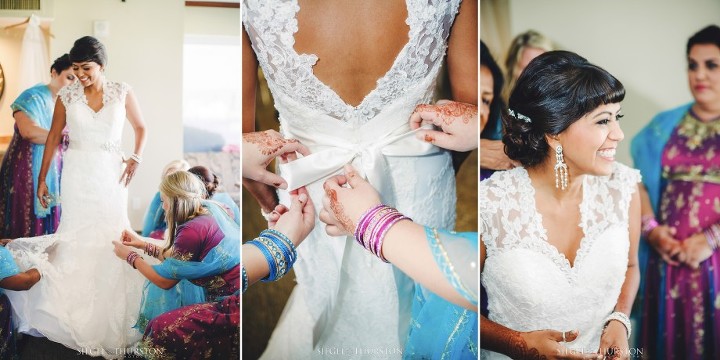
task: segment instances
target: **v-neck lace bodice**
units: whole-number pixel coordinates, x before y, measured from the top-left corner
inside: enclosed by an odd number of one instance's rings
[[[107,148],[112,146],[114,150],[119,150],[120,142],[126,117],[125,100],[130,87],[125,83],[106,81],[103,86],[102,106],[98,111],[94,111],[89,105],[82,84],[76,82],[61,89],[57,95],[66,109],[66,121],[69,133],[70,146],[87,148],[99,145],[105,150],[111,150]]]
[[[552,329],[561,331],[579,329],[580,337],[570,346],[590,349],[598,346],[604,317],[612,312],[624,281],[630,243],[628,226],[630,201],[640,179],[639,171],[615,163],[612,175],[608,177],[586,176],[583,185],[583,199],[579,207],[581,221],[579,225],[584,232],[573,266],[547,239],[547,232],[542,223],[542,216],[537,210],[534,190],[526,170],[522,168],[498,172],[479,186],[480,212],[480,235],[487,250],[487,255],[482,274],[482,283],[488,294],[490,319],[510,328],[521,331]]]

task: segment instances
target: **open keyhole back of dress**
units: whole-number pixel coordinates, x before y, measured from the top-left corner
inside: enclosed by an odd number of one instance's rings
[[[408,37],[402,41],[402,46],[397,45],[395,50],[393,46],[384,46],[384,53],[388,55],[387,59],[383,59],[388,65],[382,70],[376,73],[371,82],[364,83],[364,79],[343,80],[339,82],[324,76],[323,65],[335,62],[357,63],[357,60],[350,58],[354,51],[361,51],[377,49],[377,43],[381,40],[387,45],[388,39],[376,37],[376,42],[366,42],[369,49],[353,49],[357,43],[345,42],[341,51],[345,54],[328,54],[335,49],[324,49],[312,48],[310,44],[305,44],[304,34],[313,30],[313,34],[309,37],[317,36],[316,33],[327,33],[326,30],[336,28],[336,23],[344,23],[339,19],[333,18],[320,24],[316,22],[330,17],[317,17],[310,7],[314,5],[309,1],[298,1],[301,9],[295,15],[298,25],[297,30],[293,35],[295,40],[292,49],[298,56],[308,56],[313,57],[317,60],[310,70],[313,77],[335,95],[346,106],[356,109],[361,107],[372,94],[378,91],[381,85],[379,81],[385,77],[400,61],[410,43],[411,30],[407,23],[409,12],[407,5],[403,6],[404,10],[402,17],[404,32]],[[354,96],[349,96],[352,91],[352,87],[370,88],[359,103],[352,103],[347,99]],[[345,81],[354,83],[353,87],[337,86]],[[314,32],[313,25],[324,28],[319,32]],[[380,24],[385,21],[374,21],[375,24]],[[352,17],[361,16],[352,13]],[[345,33],[342,37],[348,37]],[[358,64],[353,66],[357,68]],[[368,70],[363,68],[364,72]]]

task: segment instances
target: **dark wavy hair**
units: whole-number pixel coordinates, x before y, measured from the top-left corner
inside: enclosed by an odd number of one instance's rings
[[[75,41],[73,46],[69,53],[70,60],[74,63],[89,62],[94,62],[104,67],[107,63],[107,54],[104,45],[97,39],[91,36],[85,36]]]
[[[703,44],[712,44],[720,48],[720,28],[716,25],[709,25],[696,33],[688,40],[686,50],[686,55],[689,55],[691,49],[694,45]]]
[[[72,63],[70,59],[68,54],[67,53],[62,55],[56,59],[54,61],[50,68],[51,72],[53,70],[58,74],[62,73],[61,72],[66,70],[72,66]]]
[[[584,58],[572,52],[566,51],[550,51],[533,59],[518,80],[509,98],[509,109],[515,112],[515,116],[510,115],[509,111],[503,114],[503,123],[506,129],[502,140],[505,146],[505,151],[510,158],[519,162],[525,167],[531,167],[542,163],[547,157],[550,146],[546,139],[546,135],[556,135],[564,131],[573,123],[603,104],[619,103],[624,99],[625,90],[621,82],[605,70],[589,62]],[[520,118],[519,113],[531,119],[530,123]]]
[[[210,199],[216,192],[220,182],[219,178],[211,171],[207,168],[203,166],[194,166],[187,170],[189,172],[197,176],[204,184],[206,189],[207,199]]]
[[[480,44],[480,65],[488,68],[492,74],[493,80],[493,100],[490,105],[490,109],[488,121],[480,136],[482,138],[491,138],[495,134],[499,134],[501,131],[500,115],[504,106],[501,96],[502,89],[504,82],[504,78],[501,69],[495,61],[485,43],[481,41]]]

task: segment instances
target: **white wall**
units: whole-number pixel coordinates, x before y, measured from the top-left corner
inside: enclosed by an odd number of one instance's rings
[[[185,20],[184,24],[185,34],[200,35],[215,35],[240,36],[240,9],[224,8],[196,7],[185,7]]]
[[[625,139],[619,149],[618,157],[621,162],[631,164],[629,153],[630,138],[659,111],[677,106],[692,100],[687,84],[685,47],[688,38],[702,28],[710,24],[720,25],[720,0],[692,0],[686,1],[664,0],[607,0],[603,1],[585,0],[510,0],[510,17],[512,37],[528,29],[535,29],[548,36],[564,49],[576,52],[590,61],[606,69],[624,84],[627,94],[623,106],[626,117],[622,120]]]

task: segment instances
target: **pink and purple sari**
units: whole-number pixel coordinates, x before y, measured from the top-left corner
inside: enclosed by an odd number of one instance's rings
[[[182,286],[182,292],[190,290],[193,286],[182,285],[187,279],[196,287],[204,288],[204,301],[168,310],[152,318],[146,326],[143,341],[143,355],[150,359],[234,359],[239,357],[240,303],[240,249],[239,228],[221,207],[211,202],[204,202],[211,214],[196,217],[179,226],[175,240],[173,257],[153,267],[160,276],[172,279],[183,279],[176,287]],[[146,292],[143,301],[142,311],[148,311],[147,307],[156,307],[151,311],[156,313],[160,307],[167,306],[168,302],[161,304],[156,300],[174,292],[169,290],[160,293],[152,291]]]
[[[650,250],[646,267],[640,345],[650,359],[716,359],[720,349],[720,295],[716,292],[720,285],[720,252],[715,252],[695,270],[685,265],[671,266],[664,262],[656,251]],[[660,197],[659,210],[656,214],[660,223],[675,227],[677,239],[681,241],[704,230],[713,224],[720,223],[720,156],[720,121],[704,123],[695,118],[689,110],[671,135],[662,152],[662,178],[665,184]]]

